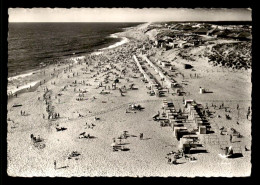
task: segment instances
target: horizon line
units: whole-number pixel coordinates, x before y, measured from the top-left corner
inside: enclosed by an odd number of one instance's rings
[[[101,22],[102,21],[94,22],[89,21],[83,22],[84,21],[78,22],[69,22],[63,21],[55,22],[57,21],[41,22],[42,21],[36,22],[32,22],[28,21],[22,22],[23,21],[19,22],[21,21],[15,22],[7,22],[10,23],[152,23],[169,22],[252,22],[252,20],[217,20],[219,21],[213,20],[199,20],[191,21],[193,20],[187,21],[188,20],[184,21],[147,21],[143,22],[142,20],[142,22],[136,21],[122,22],[118,21],[112,22],[114,21],[109,22],[111,21]]]

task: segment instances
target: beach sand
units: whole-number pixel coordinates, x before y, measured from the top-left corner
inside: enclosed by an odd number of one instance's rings
[[[177,150],[178,142],[174,135],[171,127],[162,127],[151,118],[162,108],[162,97],[151,96],[147,95],[147,84],[141,81],[140,73],[134,73],[135,63],[133,59],[133,55],[139,56],[138,46],[147,40],[148,36],[141,31],[149,24],[144,24],[116,34],[120,37],[127,37],[129,42],[112,49],[102,50],[102,54],[89,56],[84,59],[78,59],[78,63],[62,64],[59,68],[58,77],[54,75],[41,85],[32,90],[9,99],[7,107],[8,113],[7,153],[8,175],[25,177],[40,176],[62,176],[66,177],[77,176],[129,176],[133,177],[152,176],[182,176],[186,177],[205,176],[223,176],[227,177],[238,176],[249,176],[251,172],[251,151],[244,152],[245,144],[250,150],[251,144],[251,121],[246,119],[247,108],[251,105],[251,71],[231,71],[217,67],[211,67],[205,59],[194,56],[197,60],[191,63],[196,71],[183,69],[182,64],[187,62],[177,56],[176,51],[170,50],[163,53],[157,48],[153,48],[155,55],[148,57],[152,62],[158,59],[173,61],[178,72],[185,76],[176,76],[175,80],[179,82],[185,81],[184,90],[189,93],[183,98],[193,99],[205,106],[207,102],[210,108],[212,102],[218,106],[223,103],[233,111],[229,113],[233,120],[225,120],[225,109],[216,109],[216,115],[221,115],[221,118],[215,117],[209,120],[220,140],[228,141],[228,145],[239,145],[243,150],[243,157],[230,159],[222,158],[218,155],[220,151],[219,146],[209,143],[204,144],[208,153],[193,154],[197,159],[194,163],[183,159],[178,160],[178,165],[167,165],[166,153]],[[219,129],[223,126],[237,129],[244,137],[231,144],[228,137],[219,135]],[[127,151],[113,152],[111,146],[113,139],[119,137],[124,131],[128,131],[129,137],[121,141]],[[182,107],[183,96],[173,96],[171,91],[166,97],[172,99],[175,107]],[[140,104],[144,109],[140,111],[125,113],[130,103]],[[51,111],[60,115],[59,119],[47,120],[46,103],[48,103]],[[31,141],[30,134],[45,139],[36,145]],[[214,93],[199,94],[199,87],[210,89]],[[85,138],[79,139],[79,135],[82,131],[94,137],[89,139]],[[112,91],[112,83],[116,78],[120,79],[116,89]],[[68,159],[69,154],[75,150],[81,155]],[[236,107],[238,103],[240,107],[240,117],[238,126]],[[122,88],[125,84],[126,92],[122,97],[118,88]],[[191,50],[190,53],[197,55],[203,48]],[[66,127],[66,130],[57,132],[55,127]],[[134,84],[139,89],[135,90],[129,89],[130,84]],[[191,78],[190,74],[198,73],[200,78]],[[139,134],[144,133],[144,138],[140,141]],[[89,125],[94,124],[93,129],[87,127],[86,123]],[[42,99],[47,89],[46,100]],[[15,104],[22,104],[18,107],[11,107]],[[25,111],[25,116],[21,115],[20,111]],[[126,71],[125,75],[121,72],[122,68]],[[101,81],[104,87],[98,87]],[[110,94],[101,94],[102,90]],[[78,102],[76,98],[84,99]],[[53,167],[56,160],[56,169]],[[51,74],[46,72],[46,76]]]

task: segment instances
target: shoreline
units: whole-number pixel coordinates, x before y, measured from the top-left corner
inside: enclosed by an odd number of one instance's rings
[[[78,59],[86,57],[88,55],[98,55],[103,53],[103,51],[105,51],[116,48],[129,42],[129,39],[125,37],[121,37],[117,35],[119,32],[111,34],[110,35],[109,37],[116,38],[120,38],[121,40],[117,42],[106,47],[100,49],[96,49],[96,51],[89,52],[79,56],[72,56],[62,60],[74,60],[75,65],[78,62],[74,59]],[[27,83],[21,86],[24,88],[20,88],[8,91],[7,89],[7,93],[8,99],[15,96],[15,94],[20,95],[18,94],[25,93],[26,93],[31,84],[33,89],[37,89],[37,88],[40,84],[41,81],[45,80],[46,82],[50,80],[50,78],[40,79],[39,80],[30,82],[29,84]],[[42,69],[38,69],[25,71],[25,72],[14,76],[8,77],[8,84],[9,82],[10,81],[16,80],[26,77],[28,77],[37,73],[41,73],[42,71],[54,69],[56,64],[50,64]],[[134,28],[133,26],[126,30],[130,30]],[[125,31],[123,30],[124,31],[120,32],[119,33],[123,33]],[[15,86],[12,87],[15,88]],[[60,62],[62,61],[57,61]],[[7,88],[8,90],[8,85]]]
[[[129,39],[126,37],[121,37],[117,36],[112,38],[120,38],[121,40],[107,47],[100,49],[98,50],[101,51],[112,49],[120,46],[129,42]],[[117,34],[112,34],[115,35]]]

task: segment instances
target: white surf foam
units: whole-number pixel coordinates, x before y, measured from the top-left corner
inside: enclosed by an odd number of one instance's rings
[[[98,49],[102,51],[103,50],[111,49],[117,47],[126,43],[129,42],[129,39],[125,37],[121,37],[121,41],[118,42],[105,48],[100,49]],[[119,37],[117,36],[112,34],[111,36],[110,34],[110,37],[117,38]]]
[[[81,60],[85,58],[85,56],[77,56],[79,57],[75,57],[69,58],[73,61],[74,61],[75,64],[79,62]]]
[[[118,36],[114,34],[112,34],[108,37],[114,38],[118,38]]]
[[[10,77],[9,76],[8,81],[10,81],[22,78],[29,76],[35,73],[36,72],[31,72],[29,73],[21,74],[16,76]]]
[[[30,88],[30,86],[33,87],[40,81],[34,81],[36,82],[32,82],[25,85],[23,85],[17,88],[18,87],[10,86],[7,87],[8,91],[7,89],[7,94],[12,94],[10,93],[14,94],[18,91],[19,91],[23,89]]]
[[[103,53],[104,52],[99,51],[91,53],[91,55],[99,55]]]

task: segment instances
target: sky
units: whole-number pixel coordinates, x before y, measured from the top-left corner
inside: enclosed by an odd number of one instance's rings
[[[237,9],[239,8],[229,9],[220,8],[214,9],[202,9],[198,8],[194,9],[176,8],[169,8],[165,9],[161,8],[146,8],[142,9],[124,8],[73,8],[69,9],[61,8],[34,8],[30,9],[26,8],[8,8],[9,22],[142,22],[185,21],[249,21],[253,20],[251,15],[252,11],[250,8]]]

